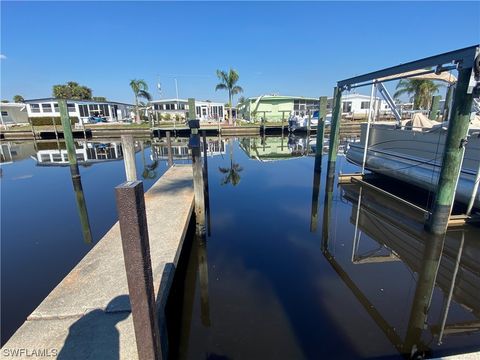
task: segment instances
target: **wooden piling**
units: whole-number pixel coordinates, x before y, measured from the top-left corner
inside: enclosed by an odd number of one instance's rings
[[[333,110],[331,123],[331,127],[329,143],[328,169],[328,176],[334,176],[335,170],[335,164],[336,162],[339,143],[339,135],[341,118],[342,112],[341,105],[341,101],[342,91],[337,87],[334,88]]]
[[[444,150],[442,166],[438,182],[436,195],[431,215],[426,224],[427,230],[435,234],[445,234],[453,205],[464,154],[469,125],[469,121],[473,99],[472,93],[467,93],[471,74],[473,68],[466,68],[460,69],[455,94],[454,101],[451,109],[451,113]]]
[[[439,107],[439,103],[441,99],[441,96],[439,95],[434,95],[436,96],[432,96],[431,105],[429,115],[429,119],[434,120],[436,120],[438,116]]]
[[[124,162],[126,177],[126,181],[133,181],[137,180],[136,168],[135,155],[135,150],[134,139],[132,135],[122,135],[121,138]]]
[[[196,120],[195,107],[195,98],[188,98],[189,110],[188,117],[189,121],[189,125],[191,132],[189,143],[189,147],[191,150],[193,175],[195,202],[195,209],[197,233],[201,234],[205,234],[205,206],[203,174],[200,146],[200,137],[198,131],[199,127],[199,120]]]
[[[160,336],[154,291],[152,270],[144,196],[143,183],[139,181],[128,181],[116,187],[116,199],[125,265],[131,307],[139,360],[155,360],[162,359]]]
[[[79,175],[79,172],[75,147],[71,126],[71,122],[69,117],[67,105],[65,100],[59,98],[58,103],[65,142],[72,176]]]
[[[166,131],[167,148],[168,160],[168,165],[169,167],[173,166],[173,157],[172,148],[170,131]]]
[[[319,98],[319,112],[317,129],[316,138],[316,150],[315,157],[322,157],[324,138],[325,126],[325,122],[327,111],[327,98],[328,97],[324,96]],[[321,160],[320,162],[320,169],[321,167]]]

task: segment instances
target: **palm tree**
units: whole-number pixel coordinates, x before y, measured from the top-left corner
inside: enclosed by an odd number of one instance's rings
[[[219,167],[219,171],[223,174],[225,174],[225,175],[221,182],[221,185],[225,185],[229,183],[235,186],[239,184],[241,178],[240,173],[244,169],[238,163],[234,163],[233,158],[233,144],[230,138],[229,142],[230,154],[230,166],[229,168]]]
[[[148,91],[148,87],[147,83],[143,80],[142,79],[138,80],[134,79],[130,81],[130,87],[131,87],[135,97],[136,120],[137,123],[140,123],[139,104],[139,98],[143,98],[149,101],[153,98],[152,97],[151,95]]]
[[[397,90],[394,95],[394,98],[398,98],[400,96],[404,94],[413,95],[414,109],[429,109],[432,96],[439,91],[439,88],[444,85],[434,83],[432,80],[414,79],[403,79],[399,81],[396,87]]]
[[[229,98],[229,125],[232,121],[232,104],[233,96],[242,92],[243,92],[243,88],[237,85],[236,84],[239,78],[238,73],[234,69],[230,69],[228,73],[222,70],[217,70],[217,76],[221,83],[217,84],[215,90],[227,90]]]
[[[24,98],[20,95],[16,95],[13,97],[13,101],[16,103],[23,103],[25,102]]]

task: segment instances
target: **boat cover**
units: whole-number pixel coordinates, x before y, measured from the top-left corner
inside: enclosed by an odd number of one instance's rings
[[[430,129],[435,126],[440,125],[443,123],[433,120],[429,119],[427,116],[419,112],[414,114],[412,119],[402,121],[402,127],[412,127],[413,132],[414,131],[421,131],[426,129]]]

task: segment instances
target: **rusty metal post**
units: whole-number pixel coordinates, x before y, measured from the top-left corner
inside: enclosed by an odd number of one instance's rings
[[[149,243],[147,221],[145,208],[143,182],[139,181],[128,181],[115,188],[117,206],[125,265],[137,347],[138,356],[140,360],[157,360],[162,358],[160,335],[156,308]]]
[[[173,159],[172,148],[170,131],[167,131],[166,134],[167,145],[168,163],[169,167],[173,166]]]

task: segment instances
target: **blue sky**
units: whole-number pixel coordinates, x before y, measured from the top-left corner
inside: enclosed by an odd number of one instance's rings
[[[17,93],[27,98],[48,97],[54,84],[76,81],[93,89],[95,96],[105,96],[111,100],[132,102],[132,95],[128,83],[134,78],[147,80],[154,98],[160,97],[155,86],[159,76],[164,98],[175,97],[174,77],[178,79],[180,97],[226,101],[226,93],[214,91],[217,80],[214,71],[231,67],[238,70],[245,97],[268,93],[310,96],[330,95],[337,80],[423,57],[480,43],[480,2],[295,2],[176,2],[9,2],[1,1],[1,99],[10,99]]]

